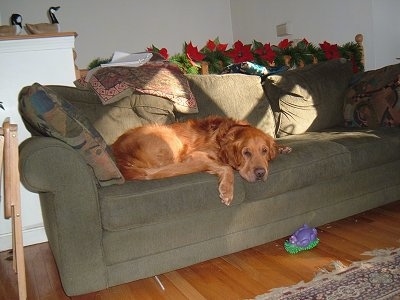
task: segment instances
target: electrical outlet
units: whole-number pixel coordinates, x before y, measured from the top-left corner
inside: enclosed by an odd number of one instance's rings
[[[292,33],[292,24],[289,22],[285,22],[287,23],[280,24],[276,26],[276,30],[277,34],[278,37],[282,37],[284,36],[291,35]]]

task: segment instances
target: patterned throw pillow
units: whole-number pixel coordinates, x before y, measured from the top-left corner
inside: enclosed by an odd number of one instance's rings
[[[186,78],[180,69],[173,63],[162,61],[150,62],[138,67],[109,67],[97,69],[87,81],[82,79],[76,81],[75,85],[79,87],[89,88],[97,94],[101,102],[105,105],[116,102],[124,98],[133,94],[134,92],[161,97],[173,103],[175,111],[182,113],[197,113],[198,111],[196,100],[191,91]]]
[[[348,127],[367,127],[371,128],[384,127],[391,127],[400,126],[400,103],[399,99],[400,93],[400,64],[397,64],[384,67],[380,69],[364,72],[355,77],[353,83],[347,91],[345,99],[344,111],[345,125]]]
[[[81,154],[89,166],[91,166],[100,186],[107,186],[113,184],[122,184],[125,180],[111,157],[111,153],[109,148],[97,130],[93,127],[85,116],[81,114],[79,110],[49,88],[42,86],[35,82],[33,85],[22,90],[19,97],[19,110],[22,117],[35,131],[45,136],[50,136],[63,141],[71,146]]]

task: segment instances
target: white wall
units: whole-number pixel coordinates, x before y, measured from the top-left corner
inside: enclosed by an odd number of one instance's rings
[[[363,33],[366,59],[366,68],[371,69],[398,62],[395,58],[400,56],[399,44],[400,40],[399,30],[400,30],[398,14],[400,10],[400,0],[304,0],[299,1],[283,0],[277,1],[271,0],[231,0],[231,9],[234,41],[239,39],[243,41],[250,42],[254,39],[275,44],[284,38],[278,38],[276,34],[276,25],[291,21],[294,33],[286,38],[293,39],[300,39],[304,38],[316,45],[325,41],[341,44],[350,41],[354,41],[354,36],[358,33]]]
[[[372,35],[373,39],[372,44],[375,55],[374,66],[381,67],[386,65],[400,62],[397,58],[400,58],[400,20],[399,16],[400,8],[400,0],[372,0],[373,31]]]
[[[285,0],[205,0],[201,1],[189,0],[150,0],[146,1],[118,0],[71,0],[67,1],[55,0],[2,0],[0,8],[0,19],[3,24],[7,24],[11,14],[15,12],[22,14],[25,23],[48,22],[46,11],[50,6],[60,5],[61,9],[56,13],[63,31],[76,31],[79,35],[76,42],[76,49],[78,54],[77,63],[80,68],[85,68],[90,61],[97,57],[108,57],[116,50],[131,52],[143,51],[153,43],[157,46],[167,48],[171,55],[181,51],[184,42],[192,40],[197,46],[203,46],[209,38],[219,37],[222,42],[231,43],[238,39],[249,43],[254,39],[265,42],[278,43],[281,39],[276,36],[276,25],[286,22],[292,22],[293,32],[292,39],[305,38],[315,44],[325,41],[341,44],[353,40],[356,33],[363,33],[366,58],[366,68],[371,69],[398,62],[395,58],[400,56],[400,20],[397,16],[400,9],[400,0],[301,0],[297,1]]]
[[[204,0],[200,1],[190,0],[149,0],[145,1],[131,0],[70,0],[66,1],[54,0],[2,0],[0,7],[1,20],[6,24],[11,14],[15,12],[22,15],[24,23],[31,23],[48,22],[46,11],[51,6],[62,6],[56,15],[61,25],[62,31],[75,31],[79,35],[76,41],[76,49],[78,54],[77,63],[80,68],[85,68],[90,61],[97,57],[108,57],[116,50],[131,52],[143,51],[152,44],[161,47],[166,47],[172,55],[182,51],[183,43],[192,40],[195,45],[204,46],[208,39],[218,37],[223,41],[232,43],[232,28],[230,16],[230,0]]]

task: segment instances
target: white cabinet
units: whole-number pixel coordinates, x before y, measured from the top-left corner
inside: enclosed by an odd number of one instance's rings
[[[36,35],[24,35],[12,37],[0,37],[0,100],[6,110],[0,110],[0,125],[6,117],[10,117],[11,122],[18,125],[19,143],[31,135],[25,128],[18,112],[18,95],[22,87],[29,85],[35,82],[46,85],[53,84],[73,86],[73,82],[76,78],[76,70],[74,62],[74,46],[76,34],[72,32],[63,33]],[[24,245],[28,245],[43,242],[47,240],[44,230],[38,195],[29,192],[21,186],[22,220]],[[1,200],[0,207],[0,251],[11,249],[11,225],[10,220],[4,220],[4,204]]]

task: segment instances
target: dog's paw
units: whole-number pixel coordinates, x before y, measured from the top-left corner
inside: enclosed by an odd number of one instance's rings
[[[279,153],[282,154],[288,154],[292,152],[292,148],[288,146],[279,146],[278,149]]]
[[[233,199],[233,189],[228,187],[224,185],[220,185],[219,190],[219,196],[221,200],[222,203],[228,206],[230,205]]]

